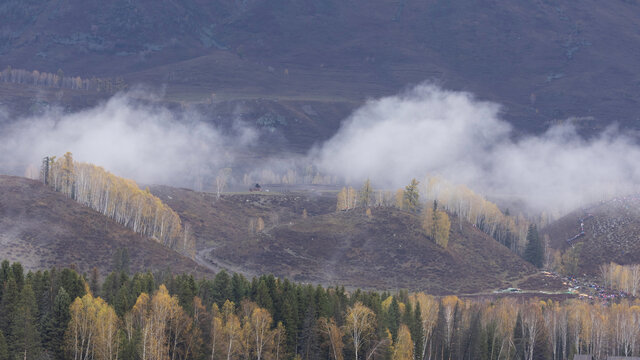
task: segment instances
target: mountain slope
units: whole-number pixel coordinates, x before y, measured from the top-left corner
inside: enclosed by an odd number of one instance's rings
[[[171,269],[180,272],[191,272],[204,273],[209,271],[199,266],[195,262],[168,249],[153,240],[142,237],[117,223],[47,187],[39,182],[23,178],[0,175],[0,242],[1,246],[0,258],[21,262],[27,269],[38,269],[75,264],[79,271],[88,271],[95,266],[104,274],[112,270],[112,260],[115,252],[124,247],[129,251],[131,270],[135,271]]]
[[[251,101],[259,99],[277,105],[282,101],[292,101],[293,110],[277,109],[290,123],[300,118],[304,107],[348,107],[347,111],[321,113],[316,119],[301,119],[316,123],[285,135],[298,151],[310,147],[316,139],[314,129],[327,123],[334,132],[340,119],[366,99],[395,93],[411,84],[431,80],[451,89],[471,91],[484,99],[504,104],[504,116],[523,131],[541,131],[554,122],[570,118],[586,133],[597,132],[613,122],[637,130],[635,114],[640,96],[640,78],[635,70],[640,57],[636,27],[640,14],[640,5],[633,1],[550,2],[546,1],[513,2],[466,0],[456,2],[438,1],[309,1],[273,0],[231,1],[113,1],[45,0],[34,2],[9,0],[0,5],[0,18],[5,19],[0,36],[0,66],[54,72],[61,68],[67,75],[87,77],[123,76],[130,85],[141,83],[163,87],[166,100],[186,103],[231,102],[230,108],[253,108]],[[79,107],[88,105],[81,97],[61,95],[63,100]],[[86,92],[94,103],[96,93]],[[10,107],[17,102],[0,100]]]
[[[404,288],[427,291],[434,294],[457,293],[470,293],[514,285],[522,276],[535,272],[532,267],[507,249],[468,223],[452,216],[452,228],[448,249],[442,249],[426,236],[420,225],[420,219],[415,215],[392,208],[373,208],[370,219],[361,208],[345,212],[335,212],[335,193],[310,193],[226,195],[217,200],[214,195],[166,187],[152,187],[152,192],[166,202],[189,224],[197,241],[199,260],[220,267],[252,274],[272,273],[298,281],[379,289]],[[264,222],[264,229],[260,230],[259,219]]]
[[[598,273],[600,264],[615,262],[619,264],[635,264],[640,263],[640,196],[634,195],[611,199],[594,205],[585,209],[581,209],[567,215],[545,228],[542,232],[549,236],[551,248],[567,251],[573,245],[579,249],[579,267],[581,272],[594,274]],[[584,236],[578,236],[581,232],[581,223],[583,224]]]

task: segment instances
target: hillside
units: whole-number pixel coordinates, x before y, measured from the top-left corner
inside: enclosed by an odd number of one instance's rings
[[[551,124],[570,117],[585,133],[595,132],[614,122],[634,129],[640,89],[636,68],[640,55],[635,45],[640,39],[635,30],[640,13],[639,3],[624,0],[575,2],[438,1],[348,1],[327,0],[320,2],[281,0],[228,1],[111,1],[47,0],[32,2],[9,0],[0,5],[0,18],[5,19],[0,35],[0,66],[52,72],[62,70],[67,76],[96,77],[123,77],[128,85],[145,84],[162,89],[166,101],[175,104],[201,104],[203,111],[223,117],[239,115],[251,123],[272,112],[283,117],[288,125],[281,127],[286,141],[277,144],[300,152],[334,131],[342,118],[368,98],[396,93],[408,85],[430,80],[450,89],[471,91],[478,96],[504,105],[504,116],[523,131],[541,131]],[[12,93],[0,103],[16,112],[31,111],[44,101],[74,108],[87,106],[110,94],[39,88],[14,91],[2,83],[0,93]],[[27,99],[8,99],[16,94]]]
[[[127,248],[130,258],[130,267],[132,271],[163,270],[170,268],[178,272],[208,273],[207,269],[199,266],[191,260],[178,254],[147,238],[142,237],[117,223],[53,190],[39,182],[23,178],[0,175],[0,243],[2,247],[0,258],[20,262],[28,269],[41,269],[56,266],[62,267],[74,264],[79,271],[88,271],[95,265],[103,275],[111,271],[113,255],[120,249]]]
[[[605,201],[567,215],[543,229],[543,233],[549,235],[550,243],[553,248],[565,251],[570,248],[572,244],[579,247],[579,267],[581,272],[594,274],[598,273],[600,264],[614,262],[621,264],[635,264],[640,263],[640,196],[633,196],[619,197]],[[570,242],[566,241],[573,238],[581,232],[581,218],[584,225],[584,235],[576,238]]]
[[[335,193],[317,192],[278,194],[247,194],[223,195],[220,200],[210,194],[166,187],[152,187],[152,192],[166,202],[191,226],[198,245],[198,260],[222,268],[253,274],[271,273],[298,281],[331,285],[338,284],[354,287],[383,289],[404,288],[427,291],[434,294],[457,293],[470,293],[515,285],[522,276],[534,273],[533,268],[507,249],[469,224],[452,217],[452,230],[448,248],[444,250],[427,238],[420,226],[420,220],[415,215],[392,208],[373,208],[371,218],[367,217],[362,209],[335,213]],[[260,232],[258,222],[261,217],[265,228]],[[305,209],[308,217],[302,216]]]

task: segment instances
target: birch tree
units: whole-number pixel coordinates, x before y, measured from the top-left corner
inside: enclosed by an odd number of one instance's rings
[[[353,306],[348,309],[345,321],[346,321],[345,328],[347,334],[351,339],[353,343],[355,355],[355,360],[358,360],[358,353],[364,341],[368,339],[372,332],[375,322],[375,315],[372,310],[365,306],[360,302],[356,302]]]

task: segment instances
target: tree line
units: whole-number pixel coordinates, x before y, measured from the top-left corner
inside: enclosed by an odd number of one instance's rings
[[[126,89],[127,85],[122,77],[112,78],[82,78],[79,76],[65,76],[64,72],[60,69],[55,73],[45,72],[41,72],[37,70],[30,71],[22,69],[15,69],[8,65],[4,70],[0,72],[0,82],[18,84],[27,84],[41,87],[60,88],[79,90],[113,93]]]
[[[252,360],[308,359],[357,360],[505,359],[522,360],[543,359],[568,360],[576,354],[590,354],[599,360],[609,355],[637,356],[640,352],[640,301],[625,301],[607,306],[574,299],[561,302],[505,298],[490,300],[461,299],[455,296],[435,297],[423,293],[346,291],[341,287],[324,287],[296,283],[270,276],[262,276],[249,280],[238,274],[230,275],[221,270],[213,279],[197,279],[188,274],[174,275],[169,272],[128,274],[125,268],[112,272],[101,281],[96,269],[82,276],[71,269],[55,269],[26,273],[20,264],[4,261],[0,266],[0,359],[185,359]]]
[[[635,297],[640,293],[640,264],[626,265],[619,265],[612,262],[608,264],[603,264],[599,267],[601,279],[605,287],[623,291]]]
[[[87,163],[75,162],[71,153],[67,152],[62,158],[45,157],[42,164],[40,177],[45,184],[86,206],[95,210],[138,233],[156,240],[166,246],[187,253],[192,252],[195,247],[194,241],[182,227],[181,220],[177,213],[155,196],[150,193],[149,189],[141,190],[134,181],[116,176],[97,166]]]

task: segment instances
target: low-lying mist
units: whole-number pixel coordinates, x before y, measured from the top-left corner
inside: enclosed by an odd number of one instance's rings
[[[0,162],[3,172],[10,172],[20,175],[24,172],[25,165],[38,166],[44,156],[55,155],[60,156],[69,151],[73,153],[75,160],[96,164],[117,175],[132,178],[139,182],[149,184],[170,184],[184,186],[195,183],[195,178],[206,176],[222,166],[233,163],[238,152],[249,148],[258,134],[255,130],[237,121],[231,129],[223,130],[205,122],[200,114],[189,112],[177,112],[138,101],[127,95],[117,95],[106,102],[91,109],[71,114],[63,114],[53,111],[41,116],[18,119],[0,131],[0,150],[4,156]]]
[[[578,135],[575,127],[569,124],[553,126],[543,134],[521,137],[516,140],[511,125],[500,118],[500,105],[476,100],[471,94],[443,90],[433,85],[421,85],[399,95],[370,101],[345,120],[335,136],[314,151],[321,169],[341,174],[351,181],[360,181],[368,177],[385,186],[400,187],[413,177],[420,178],[428,174],[442,176],[453,182],[464,184],[479,192],[496,197],[520,197],[535,210],[569,211],[578,206],[614,195],[637,191],[640,180],[640,146],[632,139],[619,132],[613,127],[588,141]]]
[[[421,180],[428,175],[439,175],[453,182],[464,184],[485,195],[519,197],[535,210],[565,211],[609,196],[637,191],[640,180],[640,148],[633,139],[612,128],[588,140],[581,137],[573,126],[568,124],[550,127],[544,134],[516,137],[510,124],[500,118],[500,105],[477,100],[470,93],[447,91],[432,85],[421,85],[398,95],[369,101],[345,120],[331,139],[313,148],[308,154],[286,155],[261,161],[263,169],[254,168],[254,174],[277,166],[275,172],[313,164],[322,174],[334,176],[357,187],[368,177],[376,188],[394,189],[404,186],[413,178]],[[22,175],[27,164],[37,167],[44,155],[61,155],[70,150],[76,160],[97,164],[118,175],[132,178],[141,183],[167,184],[194,187],[201,181],[210,182],[221,167],[243,168],[242,160],[260,151],[254,146],[260,139],[260,130],[240,121],[224,129],[211,125],[203,115],[187,111],[171,111],[164,107],[139,103],[124,93],[94,108],[70,114],[52,111],[44,115],[17,119],[0,129],[0,172]],[[234,174],[236,181],[242,181],[242,174]]]

